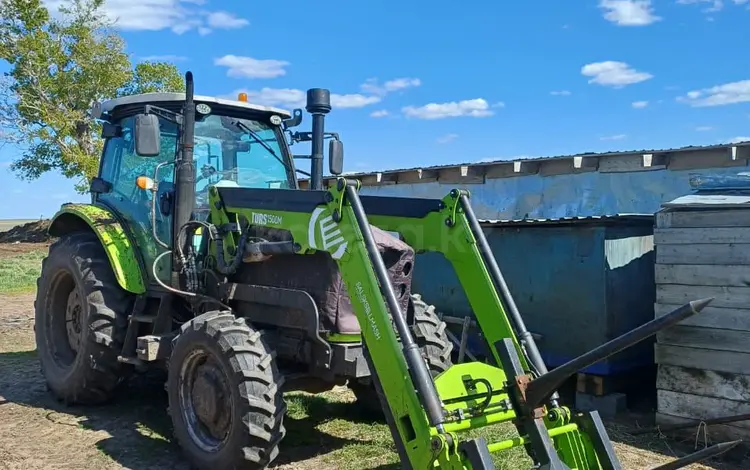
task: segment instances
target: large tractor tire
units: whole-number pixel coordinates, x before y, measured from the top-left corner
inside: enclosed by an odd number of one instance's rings
[[[246,324],[244,319],[223,311],[212,311],[201,315],[184,324],[173,342],[173,349],[169,360],[167,385],[170,413],[176,438],[189,461],[197,468],[203,470],[258,470],[267,468],[277,457],[279,444],[285,434],[283,422],[286,406],[282,393],[283,377],[279,372],[275,363],[275,353],[266,342],[262,331],[257,331]]]
[[[451,356],[453,345],[445,332],[446,325],[438,316],[433,305],[429,305],[423,301],[420,294],[412,294],[412,302],[414,309],[414,323],[411,327],[411,334],[416,342],[433,378],[448,369],[452,364]],[[378,395],[370,379],[364,381],[351,383],[350,387],[358,402],[365,411],[375,416],[382,417],[383,413]]]
[[[118,361],[127,329],[127,319],[133,304],[132,295],[120,288],[103,247],[97,236],[90,232],[76,232],[62,236],[51,245],[48,256],[43,260],[41,274],[37,281],[37,292],[35,302],[35,335],[42,371],[49,389],[61,400],[71,404],[97,404],[108,400],[131,369]]]

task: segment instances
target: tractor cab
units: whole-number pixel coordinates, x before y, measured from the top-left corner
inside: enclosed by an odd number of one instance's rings
[[[91,114],[103,122],[102,133],[105,142],[98,175],[91,184],[93,201],[107,206],[130,226],[139,246],[143,247],[144,265],[152,266],[160,244],[164,249],[172,245],[177,207],[177,163],[182,157],[179,152],[185,129],[183,110],[185,103],[185,93],[146,93],[118,98],[94,104]],[[313,140],[313,133],[293,133],[290,129],[302,123],[302,110],[289,111],[250,103],[246,93],[240,93],[236,100],[194,95],[195,113],[193,130],[192,175],[193,186],[186,209],[194,220],[206,220],[210,212],[208,198],[210,186],[256,189],[299,189],[297,174],[311,175],[295,166],[295,158],[312,159],[315,166],[315,156],[293,156],[290,148],[294,143]],[[333,138],[329,151],[331,159],[330,171],[334,174],[340,173],[343,159],[342,145],[336,134],[327,134]],[[169,280],[167,268],[159,277],[164,281]]]

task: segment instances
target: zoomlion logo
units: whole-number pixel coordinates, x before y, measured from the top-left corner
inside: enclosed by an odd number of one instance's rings
[[[347,245],[340,230],[326,209],[327,208],[319,207],[313,211],[308,227],[308,242],[311,248],[325,250],[331,253],[332,258],[337,260],[341,258],[345,252]]]

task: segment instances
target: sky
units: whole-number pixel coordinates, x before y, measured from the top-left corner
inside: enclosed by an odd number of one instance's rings
[[[331,90],[333,110],[326,120],[326,130],[340,133],[345,149],[345,172],[355,172],[593,152],[667,148],[750,140],[750,55],[742,52],[750,42],[750,0],[596,0],[513,2],[483,1],[463,10],[444,0],[427,3],[386,0],[365,3],[339,0],[268,2],[243,2],[235,0],[107,0],[104,7],[125,40],[132,61],[167,60],[194,74],[196,93],[227,98],[247,91],[250,101],[286,108],[304,107],[305,89],[319,87]],[[16,149],[6,145],[0,151],[0,186],[6,196],[0,204],[0,218],[33,218],[53,215],[63,201],[88,201],[88,196],[75,194],[72,182],[52,173],[32,182],[20,181],[7,169]],[[308,114],[299,129],[309,130]],[[52,8],[61,0],[46,0]]]

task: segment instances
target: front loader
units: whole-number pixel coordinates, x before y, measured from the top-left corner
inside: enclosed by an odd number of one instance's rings
[[[522,445],[540,470],[614,470],[622,468],[597,412],[579,413],[561,404],[556,389],[574,373],[700,311],[711,299],[696,300],[549,372],[524,323],[470,204],[470,193],[457,187],[440,200],[361,196],[359,182],[342,177],[343,147],[337,134],[324,131],[324,117],[331,109],[328,90],[309,89],[307,109],[313,116],[312,132],[293,132],[303,114],[250,104],[242,94],[237,101],[195,96],[192,74],[186,74],[186,93],[156,93],[126,97],[94,105],[93,113],[101,122],[105,143],[98,176],[91,182],[92,204],[65,204],[51,223],[50,233],[57,238],[44,262],[36,299],[36,336],[43,373],[52,392],[71,403],[103,403],[129,375],[150,367],[164,367],[174,436],[191,464],[200,469],[263,469],[273,464],[284,444],[284,390],[321,390],[348,384],[364,406],[379,402],[405,469],[490,470],[506,450]],[[436,310],[410,288],[416,253],[441,252],[453,265],[491,353],[487,362],[451,364],[451,346]],[[465,436],[502,423],[513,423],[519,437],[499,442]],[[674,469],[717,454],[738,443],[730,441],[659,468]],[[294,158],[310,159],[310,190],[300,190]],[[323,140],[329,139],[329,172],[337,178],[323,189]],[[311,141],[311,156],[292,155],[291,144]]]

